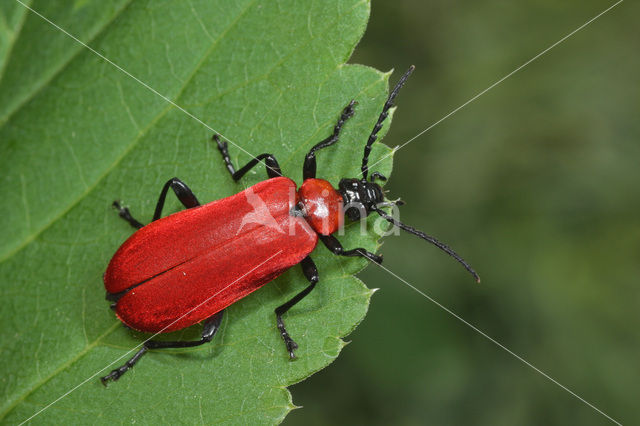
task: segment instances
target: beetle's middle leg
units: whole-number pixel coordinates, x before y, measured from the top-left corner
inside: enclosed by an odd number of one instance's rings
[[[282,173],[279,165],[274,155],[267,153],[261,154],[252,159],[244,166],[237,171],[231,162],[228,150],[228,145],[226,141],[222,141],[218,134],[214,134],[213,139],[215,141],[222,156],[228,171],[236,182],[244,176],[250,169],[254,167],[262,160],[264,160],[268,177],[270,178],[282,176]]]
[[[282,317],[289,309],[299,302],[311,292],[315,287],[319,279],[317,269],[315,264],[309,256],[308,256],[301,261],[303,273],[310,283],[310,285],[284,304],[276,308],[275,312],[277,320],[277,326],[284,341],[288,352],[291,359],[295,359],[294,351],[298,348],[298,346],[288,333],[283,322]]]
[[[196,197],[188,186],[178,178],[175,177],[166,182],[161,192],[157,203],[152,221],[154,221],[160,218],[169,188],[171,188],[181,203],[187,208],[199,206],[200,204]],[[114,201],[113,206],[118,210],[119,216],[128,222],[133,228],[140,229],[145,225],[134,218],[127,207],[122,207],[118,201]]]
[[[187,209],[200,206],[200,204],[193,192],[185,183],[176,177],[174,177],[166,182],[162,189],[157,203],[152,221],[158,220],[161,216],[168,190],[171,188],[179,200]]]
[[[210,342],[213,338],[220,327],[223,318],[224,310],[222,310],[206,320],[205,320],[203,329],[200,340],[194,341],[161,341],[149,340],[145,342],[142,347],[134,356],[121,366],[113,370],[107,375],[101,378],[101,382],[106,386],[110,380],[115,381],[119,379],[125,372],[132,368],[149,349],[174,348],[181,348],[198,346]]]

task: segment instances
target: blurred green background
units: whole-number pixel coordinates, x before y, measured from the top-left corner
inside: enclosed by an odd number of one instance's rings
[[[477,286],[459,265],[434,248],[409,235],[387,238],[382,248],[386,266],[623,424],[639,424],[640,374],[640,266],[640,144],[638,118],[640,108],[638,2],[626,1],[396,153],[394,174],[386,189],[407,201],[400,219],[448,242],[476,268],[484,281]],[[290,414],[285,424],[439,424],[522,425],[611,424],[607,419],[374,265],[360,275],[369,287],[379,287],[366,319],[348,339],[352,342],[333,365],[291,389],[295,403],[305,407]],[[391,130],[384,142],[391,146],[400,145],[614,3],[605,1],[532,2],[415,0],[385,1],[373,1],[371,23],[351,62],[396,70],[392,82],[412,63],[418,67],[400,97]]]

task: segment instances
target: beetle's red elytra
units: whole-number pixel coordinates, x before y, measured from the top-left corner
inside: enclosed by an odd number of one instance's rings
[[[352,220],[358,220],[374,212],[396,226],[434,244],[456,259],[479,281],[479,277],[471,267],[446,245],[388,215],[382,208],[401,203],[386,201],[382,190],[375,180],[387,180],[377,171],[368,176],[368,159],[371,148],[398,92],[414,69],[413,65],[401,78],[389,96],[365,146],[360,178],[343,178],[335,190],[328,181],[316,178],[316,152],[337,143],[343,125],[354,113],[355,101],[351,101],[343,110],[330,136],[313,146],[304,159],[302,184],[298,190],[295,182],[283,176],[275,156],[268,153],[258,155],[237,171],[230,160],[227,143],[215,134],[213,138],[232,177],[236,182],[253,167],[264,161],[269,179],[258,183],[232,196],[202,205],[187,185],[178,178],[171,179],[162,187],[151,224],[145,225],[133,218],[128,208],[114,202],[120,216],[138,230],[116,251],[103,276],[107,297],[118,318],[128,327],[148,333],[160,333],[175,331],[203,322],[201,339],[193,341],[165,341],[147,340],[136,354],[123,365],[101,378],[103,384],[117,380],[137,362],[150,349],[191,347],[210,342],[221,325],[224,309],[274,279],[293,266],[300,264],[309,285],[290,300],[275,309],[277,327],[292,360],[298,346],[287,332],[282,316],[314,289],[319,279],[317,268],[309,255],[320,241],[335,255],[366,258],[379,264],[383,258],[362,248],[344,249],[334,234],[341,226],[345,216]],[[187,209],[165,217],[160,217],[169,188]]]
[[[290,267],[299,263],[316,247],[318,237],[303,217],[289,215],[295,204],[289,198],[289,192],[297,187],[293,181],[284,177],[277,177],[257,184],[235,195],[159,219],[142,228],[131,236],[118,250],[110,262],[104,277],[105,287],[109,293],[117,293],[130,289],[117,301],[115,313],[123,323],[136,330],[153,333],[179,330],[203,321],[277,277]],[[269,209],[268,213],[275,223],[269,227],[257,220],[243,223],[243,219],[255,212],[254,208],[247,200],[258,196]],[[282,250],[272,262],[262,263],[276,252],[275,248]],[[218,293],[222,288],[247,273],[231,287]],[[216,297],[198,307],[207,297],[215,293]]]

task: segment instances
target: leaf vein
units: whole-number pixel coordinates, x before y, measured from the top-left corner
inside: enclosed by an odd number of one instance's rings
[[[55,370],[51,374],[36,382],[33,388],[29,389],[13,401],[9,403],[6,409],[0,415],[0,421],[19,404],[43,385],[83,357],[92,349],[99,344],[101,340],[115,330],[122,323],[116,322],[101,335],[96,338],[91,344],[87,346],[66,362],[62,364]]]
[[[23,28],[29,11],[25,8],[23,14],[17,27],[11,35],[12,40],[9,48],[5,56],[5,60],[0,68],[0,82],[2,82],[6,69],[7,65],[12,54],[14,46],[16,41],[20,35]],[[25,0],[31,5],[32,0]]]
[[[64,62],[47,78],[35,84],[34,88],[23,100],[18,103],[2,117],[0,117],[0,126],[4,126],[11,118],[16,113],[20,110],[49,84],[54,79],[65,70],[70,63],[82,52],[84,51],[84,46],[80,46],[74,54],[72,55]],[[128,0],[120,9],[116,11],[112,17],[84,44],[88,44],[92,42],[102,34],[121,14],[132,2],[132,0]],[[26,12],[25,17],[30,11],[25,9]],[[0,83],[2,75],[4,74],[0,73]]]

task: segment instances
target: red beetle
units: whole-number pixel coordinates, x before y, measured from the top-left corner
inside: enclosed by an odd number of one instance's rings
[[[278,328],[292,359],[297,345],[287,332],[281,316],[312,291],[318,281],[318,272],[310,256],[319,238],[330,251],[340,256],[362,256],[380,264],[382,257],[361,248],[346,250],[332,234],[340,228],[344,214],[352,220],[364,218],[373,210],[393,224],[438,246],[461,263],[479,281],[477,274],[450,248],[427,235],[398,221],[379,208],[395,204],[384,200],[383,191],[374,179],[387,180],[381,174],[373,172],[368,182],[368,156],[396,95],[414,68],[412,66],[401,78],[390,95],[366,144],[362,164],[362,178],[341,179],[337,191],[326,180],[316,179],[316,152],[337,142],[343,123],[353,115],[355,102],[351,101],[343,111],[331,136],[315,145],[305,157],[303,169],[304,182],[297,191],[295,182],[283,176],[273,154],[261,154],[236,171],[229,158],[227,143],[214,136],[227,168],[235,182],[264,159],[269,178],[233,196],[201,205],[186,184],[174,177],[163,186],[151,224],[145,226],[132,217],[128,209],[114,202],[120,216],[138,230],[117,251],[111,260],[104,275],[107,297],[120,320],[129,327],[143,332],[158,333],[179,330],[204,321],[201,339],[196,341],[145,341],[142,347],[130,360],[101,379],[104,385],[110,380],[116,380],[129,369],[150,349],[192,347],[211,341],[220,325],[225,308],[274,279],[299,262],[310,285],[286,303],[275,309]],[[169,187],[187,209],[163,218],[161,214]]]

